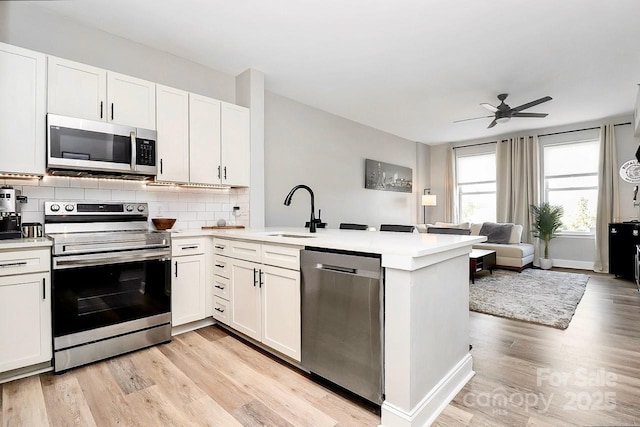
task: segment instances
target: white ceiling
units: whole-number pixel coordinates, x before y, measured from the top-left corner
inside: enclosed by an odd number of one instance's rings
[[[632,0],[280,0],[77,0],[33,2],[86,24],[157,49],[163,50],[235,76],[250,67],[264,71],[268,90],[361,123],[417,142],[436,143],[481,138],[509,132],[575,123],[632,112],[640,76],[640,1]],[[491,118],[454,124],[454,120],[489,115],[479,104],[484,101],[497,106],[496,94],[509,93],[508,103],[513,107],[547,95],[555,99],[526,111],[550,113],[546,119],[515,119],[486,130]]]

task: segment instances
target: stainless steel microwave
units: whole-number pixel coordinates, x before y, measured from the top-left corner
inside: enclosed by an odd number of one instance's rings
[[[157,175],[157,161],[156,131],[57,115],[47,114],[47,168],[53,174],[78,176],[83,175],[112,175],[142,179]]]

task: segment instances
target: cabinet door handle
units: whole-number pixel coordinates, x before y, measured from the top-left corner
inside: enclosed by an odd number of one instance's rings
[[[160,159],[160,174],[164,173],[163,172],[163,159]]]
[[[254,281],[253,285],[255,288],[257,281],[256,275],[258,271],[258,270],[254,268],[253,271],[253,283]]]
[[[224,178],[226,181],[227,177],[227,168],[225,165],[224,170]]]
[[[192,245],[190,246],[185,246],[181,247],[181,250],[196,249],[198,248],[198,245]]]
[[[224,250],[225,248],[225,246],[219,245],[217,245],[213,246],[217,249]]]
[[[115,119],[114,118],[114,103],[111,103],[111,120]]]
[[[225,268],[225,265],[219,264],[215,264],[215,266],[221,268]]]
[[[221,313],[224,313],[225,310],[218,307],[215,307],[215,310]]]
[[[219,164],[217,169],[218,171],[218,179],[222,178],[221,177],[221,167]]]
[[[5,263],[0,265],[1,268],[10,267],[15,267],[20,266],[27,265],[27,262],[25,261],[23,262]]]
[[[100,101],[100,117],[102,120],[103,116],[103,101]]]
[[[175,276],[177,279],[178,275],[178,264],[176,260],[175,262]]]
[[[214,285],[216,289],[217,288],[223,290],[226,288],[224,286]]]
[[[47,299],[46,298],[46,289],[45,280],[47,279],[43,278],[42,281],[43,300]]]
[[[261,270],[259,270],[259,287],[262,288],[262,286],[264,283],[263,279],[264,275],[264,272]]]

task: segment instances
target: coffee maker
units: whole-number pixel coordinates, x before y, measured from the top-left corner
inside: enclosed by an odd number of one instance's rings
[[[18,202],[24,202],[26,198],[19,195],[19,192],[11,187],[0,187],[0,240],[7,239],[19,238],[22,236],[21,229],[21,215],[18,210]]]

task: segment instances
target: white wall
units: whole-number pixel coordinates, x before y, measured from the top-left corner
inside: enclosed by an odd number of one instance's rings
[[[18,1],[1,1],[0,6],[0,41],[44,53],[84,63],[215,98],[229,102],[235,102],[235,77],[187,60],[96,29],[80,25],[69,19],[32,4]]]
[[[591,269],[595,252],[594,238],[590,236],[555,237],[550,243],[549,252],[554,261],[554,265],[572,268],[578,268]],[[448,146],[465,145],[499,140],[516,135],[513,134],[505,134],[489,139],[481,139],[441,145],[431,147],[431,187],[437,193],[444,193],[445,151]],[[631,125],[615,126],[618,161],[618,169],[625,161],[633,159],[639,141],[633,137],[633,129]],[[610,123],[619,124],[633,121],[631,116],[605,118],[600,120],[544,129],[539,129],[534,132],[520,133],[518,135],[536,134],[540,135],[597,127],[603,124]],[[620,189],[620,221],[638,219],[638,211],[632,205],[633,190],[634,186],[619,179]],[[444,210],[439,205],[434,212],[439,216],[434,216],[435,220],[442,218]]]
[[[416,143],[377,130],[305,105],[267,91],[265,95],[265,177],[266,197],[266,226],[302,226],[309,219],[310,209],[309,195],[303,190],[296,193],[289,208],[282,204],[290,189],[298,184],[306,184],[314,190],[316,210],[322,208],[322,218],[332,228],[337,228],[340,222],[364,223],[378,227],[382,223],[410,224],[416,222],[418,212],[416,192],[423,192],[414,185],[413,194],[364,189],[364,163],[367,158],[412,168],[414,184],[416,180]]]

